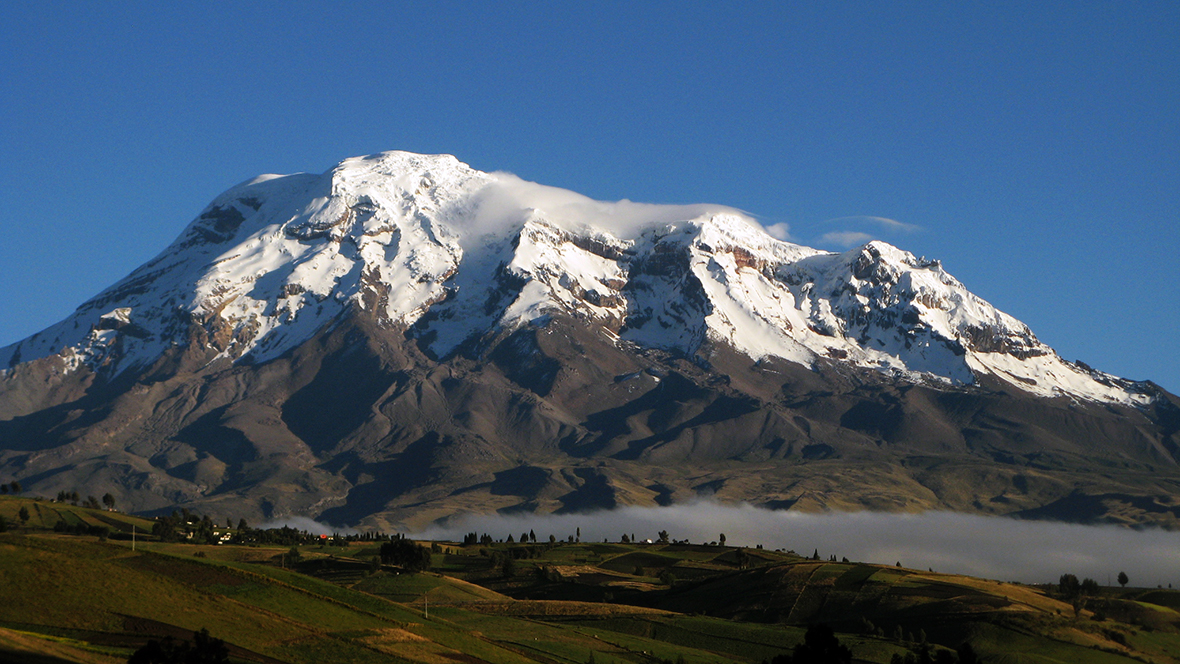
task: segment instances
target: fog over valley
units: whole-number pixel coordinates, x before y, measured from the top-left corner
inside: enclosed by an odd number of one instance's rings
[[[499,540],[533,530],[541,542],[553,535],[562,541],[580,529],[582,541],[619,540],[622,534],[655,541],[659,530],[667,530],[671,539],[700,543],[715,542],[723,532],[729,545],[791,550],[807,556],[818,550],[821,557],[884,564],[900,562],[905,567],[971,575],[1003,581],[1030,583],[1055,582],[1064,572],[1094,579],[1103,585],[1112,584],[1120,571],[1128,573],[1132,586],[1147,587],[1180,583],[1180,533],[1153,529],[1136,530],[1117,526],[1091,526],[936,512],[917,514],[892,514],[868,512],[813,514],[768,510],[744,504],[736,506],[704,501],[666,507],[628,507],[586,514],[514,515],[471,515],[409,535],[414,538],[461,541],[466,532],[486,533]],[[298,518],[269,523],[331,533],[341,530]]]

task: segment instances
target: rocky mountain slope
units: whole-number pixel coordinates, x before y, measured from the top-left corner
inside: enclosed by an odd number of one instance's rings
[[[775,240],[744,215],[727,207],[601,203],[569,192],[469,168],[452,157],[394,152],[347,160],[323,175],[261,176],[216,198],[165,252],[84,304],[63,322],[0,351],[0,472],[46,494],[81,487],[145,511],[184,506],[261,518],[298,514],[349,524],[414,526],[468,510],[572,510],[684,500],[702,494],[795,509],[950,509],[1176,525],[1180,512],[1175,455],[1180,451],[1180,401],[1152,384],[1128,381],[1062,359],[1021,323],[974,296],[935,262],[876,241],[838,255]]]

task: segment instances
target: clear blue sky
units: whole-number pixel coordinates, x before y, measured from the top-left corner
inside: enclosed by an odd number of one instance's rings
[[[1180,2],[1123,3],[770,2],[766,3],[351,3],[15,3],[6,8],[0,39],[0,346],[48,326],[161,250],[219,192],[260,172],[322,172],[345,157],[392,149],[453,154],[478,169],[511,171],[524,178],[611,200],[723,203],[747,210],[768,224],[785,224],[795,242],[839,250],[840,232],[870,235],[936,259],[975,292],[1026,323],[1065,358],[1180,390]],[[907,231],[866,218],[880,217],[916,227]]]

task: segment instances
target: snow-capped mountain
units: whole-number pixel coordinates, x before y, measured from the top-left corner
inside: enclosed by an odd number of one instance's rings
[[[150,365],[169,348],[196,343],[216,351],[212,360],[266,362],[302,344],[350,310],[359,308],[389,326],[407,328],[438,358],[492,331],[542,324],[554,312],[574,316],[627,344],[694,354],[705,340],[725,343],[757,360],[771,356],[810,366],[821,357],[918,380],[968,386],[989,375],[1033,394],[1141,405],[1153,398],[1138,385],[1063,360],[1021,323],[973,295],[934,261],[922,259],[878,241],[838,255],[775,240],[742,213],[719,206],[667,206],[595,202],[573,193],[474,170],[452,157],[393,152],[347,160],[322,175],[263,176],[232,188],[213,201],[167,250],[48,330],[0,351],[0,367],[59,354],[68,370],[83,364],[113,374]]]
[[[1022,324],[970,293],[938,264],[877,241],[844,253],[829,253],[774,239],[740,211],[716,205],[671,206],[601,202],[505,174],[479,172],[450,157],[393,152],[347,160],[322,175],[263,176],[234,187],[215,199],[162,253],[52,327],[0,351],[0,479],[18,479],[33,493],[111,494],[127,509],[169,511],[178,506],[255,521],[295,514],[386,529],[417,526],[465,512],[570,511],[683,501],[703,494],[784,509],[941,509],[1180,526],[1180,400],[1152,384],[1127,381],[1061,359]]]

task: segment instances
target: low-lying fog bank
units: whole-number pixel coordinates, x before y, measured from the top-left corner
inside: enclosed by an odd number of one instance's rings
[[[622,534],[655,540],[660,530],[667,530],[671,538],[696,543],[716,541],[723,532],[728,544],[790,550],[809,556],[816,548],[824,560],[833,554],[856,561],[890,564],[900,561],[906,567],[967,574],[992,579],[1030,583],[1056,582],[1063,572],[1093,578],[1101,584],[1113,583],[1120,571],[1126,571],[1134,587],[1180,584],[1180,532],[1129,529],[1112,526],[1087,526],[937,512],[914,515],[863,512],[814,514],[767,510],[746,505],[735,506],[702,502],[658,508],[629,507],[588,514],[544,515],[474,515],[413,534],[416,538],[460,540],[467,532],[487,533],[498,540],[533,530],[541,542],[551,535],[563,540],[581,530],[581,541],[618,541]]]

